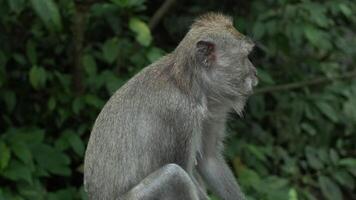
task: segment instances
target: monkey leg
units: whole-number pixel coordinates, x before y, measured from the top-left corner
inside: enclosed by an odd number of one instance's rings
[[[175,164],[168,164],[149,175],[122,197],[120,200],[184,200],[199,200],[198,190],[196,186],[186,171],[179,166]]]

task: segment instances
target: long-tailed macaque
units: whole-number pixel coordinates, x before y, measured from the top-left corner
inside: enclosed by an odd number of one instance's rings
[[[132,78],[113,95],[104,107],[95,122],[86,151],[84,169],[85,186],[89,199],[98,200],[197,200],[208,199],[206,192],[206,187],[210,189],[215,195],[225,200],[243,200],[245,197],[222,155],[226,119],[229,111],[234,110],[240,115],[247,100],[257,83],[256,70],[248,58],[249,54],[254,46],[253,42],[234,28],[230,17],[215,13],[208,13],[196,19],[188,32],[175,50],[147,67]]]

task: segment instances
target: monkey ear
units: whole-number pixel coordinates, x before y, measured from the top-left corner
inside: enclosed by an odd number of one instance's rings
[[[203,64],[206,65],[208,65],[215,61],[215,49],[216,47],[214,43],[210,41],[202,40],[201,40],[197,42],[196,46],[197,60]]]

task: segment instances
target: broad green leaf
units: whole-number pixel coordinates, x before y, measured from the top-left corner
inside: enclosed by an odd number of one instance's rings
[[[355,183],[354,179],[347,171],[343,170],[337,170],[332,173],[333,178],[340,184],[345,187],[351,189],[351,190],[354,189],[355,185]]]
[[[322,113],[332,121],[332,122],[337,123],[339,121],[337,112],[336,112],[334,108],[327,103],[322,101],[318,101],[317,100],[316,105],[319,109],[321,112]]]
[[[266,184],[266,188],[269,190],[277,190],[281,189],[286,188],[286,187],[288,184],[288,180],[286,179],[275,176],[270,176],[266,178],[262,181]]]
[[[268,74],[265,70],[258,68],[257,67],[258,71],[258,76],[261,82],[266,83],[268,85],[274,85],[275,83],[275,82],[269,73]]]
[[[12,55],[13,59],[19,64],[23,66],[24,66],[28,63],[27,62],[25,58],[24,55],[16,53]]]
[[[308,147],[306,147],[305,154],[309,165],[314,169],[318,170],[322,168],[323,168],[323,164],[320,160],[317,155],[317,151],[316,153],[315,149]]]
[[[288,196],[289,194],[289,196],[288,200],[298,200],[298,198],[297,191],[293,188],[289,189]]]
[[[339,156],[337,152],[332,148],[329,150],[329,156],[333,164],[336,165],[337,164],[339,160]]]
[[[106,88],[109,93],[109,94],[113,94],[117,89],[125,83],[124,80],[120,79],[113,73],[109,71],[105,70],[100,74],[100,78],[103,83],[104,83]]]
[[[325,49],[327,50],[332,48],[331,44],[327,37],[329,35],[322,30],[317,28],[311,25],[306,25],[304,29],[304,33],[306,37],[312,45],[319,49]]]
[[[80,156],[84,156],[85,146],[83,142],[79,136],[72,131],[71,131],[67,133],[67,138],[69,143],[73,149],[75,153],[76,153]]]
[[[83,98],[77,97],[77,99],[76,97],[72,103],[72,109],[75,114],[79,114],[81,110],[85,107],[85,103]]]
[[[8,3],[11,10],[12,11],[16,13],[16,14],[20,14],[26,6],[26,1],[24,0],[7,0]]]
[[[353,12],[348,5],[341,3],[339,4],[339,8],[343,14],[347,17],[350,17],[353,13]]]
[[[35,89],[39,89],[44,86],[46,81],[47,77],[46,71],[41,67],[35,66],[33,66],[30,71],[29,74],[29,79],[31,84]]]
[[[10,150],[6,144],[2,141],[0,141],[0,171],[7,167],[8,166],[11,155]]]
[[[44,139],[44,132],[42,129],[32,128],[21,128],[17,129],[13,128],[8,131],[8,138],[7,138],[10,144],[12,144],[16,143],[20,141],[30,146],[40,144]]]
[[[84,99],[87,104],[91,106],[95,107],[99,109],[103,107],[105,103],[103,100],[96,96],[94,95],[88,94],[84,96]]]
[[[87,54],[83,56],[82,61],[84,68],[85,72],[90,76],[94,76],[97,72],[97,67],[95,59],[91,55]],[[105,54],[104,50],[103,48],[103,54]],[[106,57],[105,55],[103,56]],[[109,55],[108,57],[110,57]]]
[[[314,127],[308,123],[302,123],[301,126],[302,129],[306,132],[312,136],[316,135],[316,131]]]
[[[344,159],[340,159],[338,163],[339,165],[352,168],[356,168],[356,158],[342,158]]]
[[[15,108],[17,99],[14,91],[6,90],[4,92],[3,90],[3,95],[2,97],[5,103],[6,107],[6,109],[10,112],[12,112],[14,109]]]
[[[56,107],[57,101],[56,100],[52,95],[48,101],[47,106],[50,111],[53,111]]]
[[[61,31],[62,29],[61,19],[60,14],[58,8],[56,4],[53,0],[31,0],[31,2],[32,6],[36,13],[44,23],[48,29],[52,30],[53,31]]]
[[[354,122],[356,122],[356,98],[353,98],[349,100],[344,103],[343,111],[348,118]]]
[[[343,199],[341,191],[339,187],[339,186],[326,176],[320,175],[318,178],[318,182],[322,192],[323,196],[328,200],[341,200]]]
[[[150,48],[147,54],[147,56],[148,60],[152,63],[157,60],[164,55],[164,51],[161,49],[155,47],[151,47],[153,48]]]
[[[266,192],[266,200],[284,200],[288,199],[289,195],[288,190],[284,189],[280,190],[271,190]]]
[[[110,0],[114,3],[119,6],[123,8],[138,6],[142,6],[144,4],[145,0]]]
[[[259,160],[264,162],[268,160],[267,159],[264,153],[265,152],[262,152],[259,148],[254,145],[247,145],[247,150],[254,156]]]
[[[40,181],[34,178],[33,182],[34,183],[30,185],[25,183],[19,182],[17,184],[17,190],[19,194],[23,197],[25,198],[21,200],[28,199],[45,200],[45,196],[47,191],[44,190],[42,185],[41,185]]]
[[[23,180],[31,184],[32,182],[32,178],[30,168],[24,164],[19,162],[15,160],[12,160],[9,165],[2,173],[3,176],[9,179],[14,181]]]
[[[34,153],[33,155],[36,161],[40,167],[54,174],[65,176],[69,176],[71,173],[69,166],[70,161],[69,157],[65,154],[54,148],[48,145],[42,144],[38,144],[40,145],[36,145],[33,149]]]
[[[103,56],[106,62],[109,62],[107,63],[112,64],[116,59],[119,53],[119,47],[118,40],[117,38],[113,38],[109,40],[108,40],[103,44],[102,48]]]
[[[319,45],[319,41],[321,34],[320,30],[319,30],[316,28],[310,25],[308,26],[306,26],[304,30],[305,32],[306,37],[313,45],[317,46]]]
[[[76,190],[73,188],[67,188],[69,189],[65,189],[59,190],[55,192],[50,192],[48,195],[48,200],[64,200],[73,199],[73,198],[76,194]]]
[[[256,22],[253,26],[253,33],[254,39],[259,40],[257,39],[261,39],[264,35],[266,30],[264,25],[262,24],[264,23]]]
[[[136,39],[141,45],[145,46],[149,46],[152,40],[152,38],[151,33],[146,23],[137,18],[131,18],[129,22],[129,27],[136,35]]]
[[[241,184],[247,187],[253,187],[257,185],[261,180],[259,175],[254,171],[250,169],[244,168],[240,170],[239,176],[239,180]]]
[[[12,144],[11,147],[12,150],[17,157],[26,164],[28,164],[32,163],[33,157],[32,159],[32,154],[29,148],[26,144],[21,141],[19,141],[17,142]]]

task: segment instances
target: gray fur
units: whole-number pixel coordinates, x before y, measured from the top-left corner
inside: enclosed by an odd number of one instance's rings
[[[101,199],[105,200],[118,199],[141,199],[137,196],[157,195],[151,199],[175,199],[175,195],[180,194],[176,199],[199,199],[207,199],[205,187],[196,181],[193,173],[198,173],[209,188],[223,199],[229,200],[245,198],[226,163],[221,155],[227,113],[232,109],[241,114],[246,101],[257,81],[255,69],[247,57],[254,44],[244,36],[233,29],[231,20],[227,16],[211,13],[203,16],[196,20],[191,29],[175,50],[144,69],[131,79],[113,95],[103,108],[95,122],[86,151],[84,166],[84,183],[90,199]],[[205,41],[214,45],[213,52],[203,46],[198,48],[198,41]],[[167,189],[167,184],[176,186]]]

